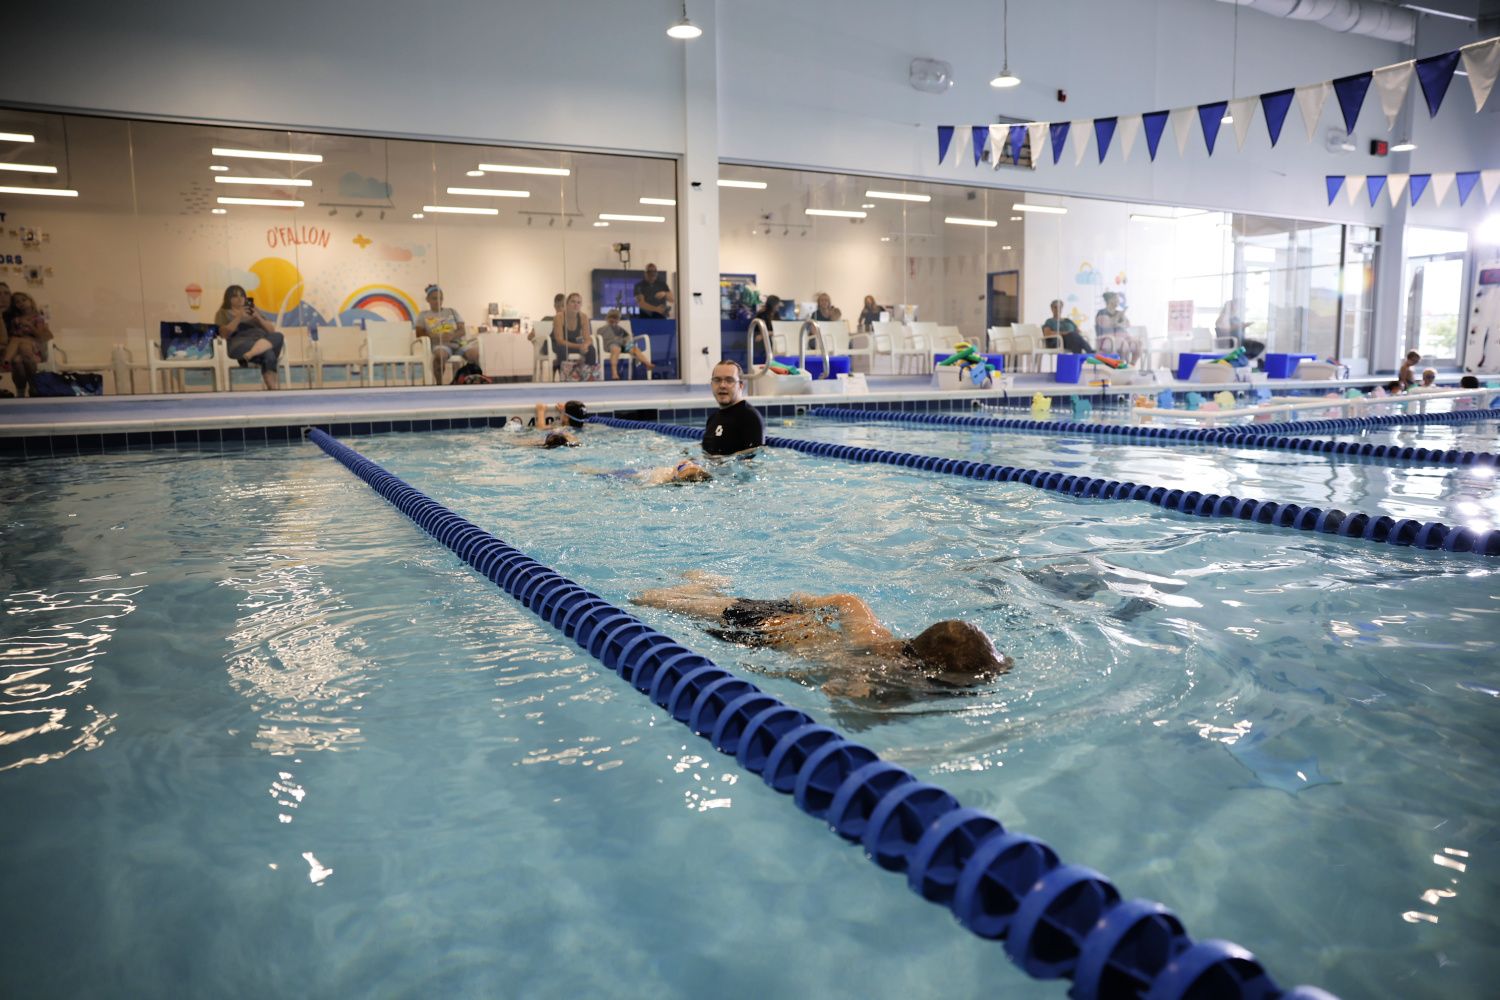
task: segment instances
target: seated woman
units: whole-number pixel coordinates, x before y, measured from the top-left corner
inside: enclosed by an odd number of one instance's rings
[[[469,340],[464,322],[455,309],[444,307],[444,292],[438,284],[429,284],[425,290],[428,308],[420,313],[414,321],[415,335],[428,337],[432,346],[434,381],[440,385],[446,372],[449,359],[460,354],[468,364],[479,364],[478,344]]]
[[[1079,353],[1088,354],[1093,353],[1093,349],[1082,336],[1076,324],[1070,319],[1062,316],[1063,300],[1053,300],[1050,305],[1052,316],[1041,325],[1044,332],[1044,346],[1050,349],[1059,346],[1059,337],[1063,349],[1070,353]]]
[[[594,345],[590,323],[581,308],[582,302],[581,295],[575,291],[567,296],[563,310],[554,317],[552,337],[554,354],[560,366],[567,365],[571,360],[582,365],[585,370],[576,380],[586,380],[599,361]],[[570,359],[569,354],[577,355],[576,359]]]
[[[618,381],[622,379],[620,367],[622,354],[627,354],[636,362],[643,365],[648,372],[654,370],[655,366],[635,343],[631,332],[620,326],[620,313],[618,309],[610,309],[606,314],[606,323],[598,332],[609,355],[609,362],[612,367],[614,379]]]
[[[830,295],[826,292],[818,292],[815,298],[816,308],[811,318],[818,322],[828,322],[842,319],[842,313],[840,309],[832,304]]]
[[[40,312],[34,300],[28,293],[19,291],[9,296],[9,302],[3,313],[3,325],[8,337],[4,342],[3,361],[10,368],[17,395],[22,398],[31,394],[33,380],[41,364],[47,360],[47,344],[53,337],[45,318]]]
[[[284,345],[284,336],[259,316],[242,286],[231,285],[226,288],[220,308],[215,315],[214,321],[220,335],[226,339],[228,356],[239,361],[242,367],[256,365],[260,367],[265,388],[273,390],[278,388],[278,364]]]
[[[704,631],[725,641],[756,647],[783,649],[832,671],[822,690],[828,693],[864,699],[884,685],[909,685],[912,680],[930,682],[937,690],[974,687],[1009,671],[1014,663],[997,649],[986,633],[971,622],[952,620],[939,621],[912,639],[900,639],[878,620],[865,602],[853,594],[814,595],[794,592],[789,598],[767,600],[732,597],[721,589],[729,581],[691,570],[681,585],[645,591],[631,600],[634,604],[679,612],[714,623]]]
[[[1138,365],[1141,359],[1142,344],[1129,331],[1129,321],[1124,309],[1120,307],[1120,297],[1118,293],[1111,291],[1103,293],[1104,305],[1095,315],[1095,332],[1099,351],[1116,354],[1129,364]]]
[[[880,321],[883,307],[877,303],[873,295],[865,295],[862,310],[858,319],[859,332],[873,332],[873,323]]]

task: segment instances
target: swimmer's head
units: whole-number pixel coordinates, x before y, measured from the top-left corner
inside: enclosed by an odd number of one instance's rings
[[[569,427],[582,427],[589,417],[588,409],[583,402],[576,400],[569,400],[562,405],[562,412],[566,416]]]
[[[998,652],[988,635],[976,625],[962,620],[944,620],[933,625],[905,644],[905,651],[908,656],[920,662],[926,674],[949,683],[962,684],[984,681],[1010,670],[1012,665],[1010,658]]]
[[[709,472],[692,460],[687,460],[675,466],[673,480],[677,482],[702,482],[709,481],[713,478]]]
[[[547,434],[543,441],[543,448],[550,449],[561,447],[573,447],[577,445],[577,441],[569,435],[560,431],[554,431]]]

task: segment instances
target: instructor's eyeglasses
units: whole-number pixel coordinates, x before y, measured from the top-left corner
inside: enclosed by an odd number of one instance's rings
[[[737,384],[740,380],[736,375],[729,377],[711,377],[710,382],[714,385],[732,385]]]

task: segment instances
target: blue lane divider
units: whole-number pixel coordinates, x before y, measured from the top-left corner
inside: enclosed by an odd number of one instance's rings
[[[1069,474],[797,439],[768,436],[765,444],[823,457],[886,464],[989,481],[1016,482],[1081,498],[1144,501],[1163,508],[1193,516],[1243,520],[1278,527],[1365,540],[1396,546],[1500,557],[1500,528],[1477,532],[1470,528],[1384,516],[1215,494]],[[700,440],[701,430],[684,426],[593,416],[590,421],[626,429],[644,429],[684,439]]]
[[[1281,424],[1240,425],[1218,428],[1059,422],[948,413],[881,411],[844,407],[817,407],[810,410],[808,416],[849,421],[882,422],[1039,433],[1104,435],[1125,438],[1132,443],[1183,443],[1286,450],[1361,458],[1462,466],[1500,464],[1500,457],[1494,453],[1420,448],[1353,441],[1337,441],[1288,436],[1294,433],[1355,433],[1362,430],[1391,425],[1366,422],[1391,419],[1384,416]],[[1430,422],[1455,424],[1500,419],[1500,411],[1478,410],[1433,414]]]
[[[962,806],[949,792],[923,781],[701,656],[447,509],[319,429],[307,436],[454,553],[719,750],[729,755],[846,840],[859,841],[879,867],[905,874],[909,887],[924,898],[949,908],[966,928],[983,938],[1003,940],[1006,952],[1022,970],[1039,979],[1071,978],[1075,1000],[1132,996],[1177,1000],[1210,995],[1231,1000],[1332,1000],[1331,995],[1313,986],[1281,991],[1252,954],[1229,941],[1191,940],[1179,919],[1158,902],[1123,900],[1111,881],[1090,869],[1063,864],[1054,850],[1032,836],[1006,831],[998,819]]]

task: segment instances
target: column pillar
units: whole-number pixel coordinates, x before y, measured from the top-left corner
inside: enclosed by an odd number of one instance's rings
[[[679,170],[677,202],[679,269],[677,299],[680,375],[687,384],[707,386],[712,365],[718,360],[720,348],[718,146],[717,61],[718,49],[717,14],[718,0],[694,0],[688,5],[690,18],[705,32],[701,37],[681,43],[684,47],[684,153]]]

